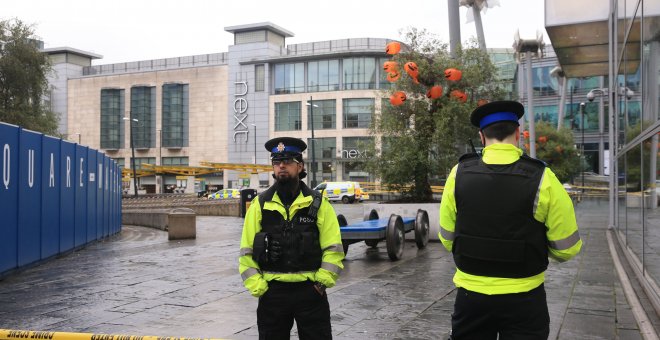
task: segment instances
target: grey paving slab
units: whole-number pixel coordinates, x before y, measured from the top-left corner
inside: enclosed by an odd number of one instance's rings
[[[79,332],[244,339],[257,339],[256,312],[257,300],[246,292],[236,270],[242,219],[233,217],[199,217],[197,221],[197,240],[167,241],[167,232],[126,225],[120,234],[67,255],[7,277],[0,282],[0,328]],[[375,249],[360,243],[351,245],[338,286],[328,289],[335,339],[443,339],[449,332],[455,292],[452,280],[454,269],[452,258],[439,242],[431,242],[426,249],[418,250],[413,242],[406,242],[402,261],[389,261],[384,244]],[[576,212],[585,246],[578,258],[566,263],[551,263],[547,273],[546,287],[551,318],[550,339],[642,339],[615,273],[606,238],[607,204],[581,202]],[[336,204],[335,209],[350,221],[362,220],[362,206]]]

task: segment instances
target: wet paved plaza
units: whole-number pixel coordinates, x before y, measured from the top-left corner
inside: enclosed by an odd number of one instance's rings
[[[126,225],[120,234],[77,251],[7,277],[0,282],[0,328],[77,332],[240,339],[257,339],[256,312],[257,301],[244,289],[237,268],[242,219],[233,217],[216,217],[198,216],[197,221],[197,240],[169,241],[165,231]],[[418,250],[414,241],[408,241],[401,261],[390,262],[383,242],[374,250],[361,243],[351,245],[338,285],[329,291],[334,339],[443,339],[449,333],[455,290],[452,281],[454,265],[450,255],[439,242],[430,242],[426,249]],[[563,264],[551,263],[547,276],[546,287],[551,318],[551,339],[641,339],[639,331],[619,284],[608,248],[606,236],[607,220],[607,202],[583,202],[578,205],[578,221],[585,246],[578,258]],[[362,206],[335,204],[335,209],[346,216],[349,222],[362,220]]]

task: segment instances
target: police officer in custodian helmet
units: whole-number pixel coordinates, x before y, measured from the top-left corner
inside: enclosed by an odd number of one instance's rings
[[[306,176],[302,155],[307,146],[301,139],[279,136],[266,142],[265,147],[271,154],[275,184],[255,198],[246,213],[240,247],[239,270],[245,286],[253,296],[258,297],[257,321],[260,339],[288,339],[295,318],[300,339],[331,339],[330,309],[325,288],[334,286],[343,266],[342,262],[344,255],[337,216],[331,204],[316,191],[309,188],[301,179]]]
[[[473,125],[479,128],[479,134],[484,147],[482,155],[472,154],[464,155],[451,171],[445,186],[440,208],[440,239],[447,250],[451,251],[457,268],[454,277],[457,292],[452,319],[452,339],[496,339],[499,333],[499,339],[547,339],[549,332],[549,316],[544,287],[545,271],[550,257],[560,262],[567,261],[579,253],[582,243],[579,235],[572,201],[554,173],[541,161],[528,157],[517,147],[520,137],[518,120],[524,115],[524,107],[516,101],[498,101],[482,105],[473,111],[470,118]]]

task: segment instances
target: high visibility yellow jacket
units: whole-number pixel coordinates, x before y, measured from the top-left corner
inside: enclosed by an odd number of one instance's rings
[[[252,257],[254,237],[262,230],[261,224],[262,216],[261,205],[258,200],[262,197],[258,195],[247,210],[241,239],[239,263],[239,270],[245,286],[254,297],[261,297],[268,290],[268,282],[274,280],[285,282],[298,282],[310,280],[321,283],[328,287],[333,287],[343,267],[342,261],[344,257],[341,235],[336,214],[331,204],[324,198],[317,214],[317,226],[319,231],[320,245],[323,252],[321,267],[313,272],[281,273],[263,272],[257,263]],[[302,191],[290,206],[288,214],[286,209],[276,192],[270,201],[263,202],[263,209],[279,212],[285,220],[296,215],[297,211],[310,206],[314,200],[312,195],[305,196]]]
[[[578,231],[573,204],[565,189],[550,169],[546,166],[541,184],[538,189],[538,200],[534,214],[534,219],[545,224],[548,243],[548,256],[562,262],[567,261],[579,253],[582,243]],[[545,276],[544,272],[530,277],[522,278],[512,278],[490,277],[474,275],[463,272],[457,268],[453,281],[457,287],[461,287],[467,290],[490,295],[526,292],[539,286],[544,282]],[[439,237],[445,248],[451,252],[453,245],[457,212],[454,193],[457,165],[451,171],[444,188],[440,208],[440,228]],[[482,161],[487,164],[510,164],[518,160],[522,154],[522,150],[511,144],[492,144],[483,149]]]

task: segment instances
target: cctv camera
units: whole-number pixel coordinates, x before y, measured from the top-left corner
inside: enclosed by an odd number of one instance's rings
[[[591,91],[587,93],[587,99],[590,101],[588,102],[593,102],[595,98],[595,95],[593,91]]]
[[[626,97],[628,100],[632,99],[633,95],[634,97],[634,92],[631,90],[627,88],[626,89]]]

